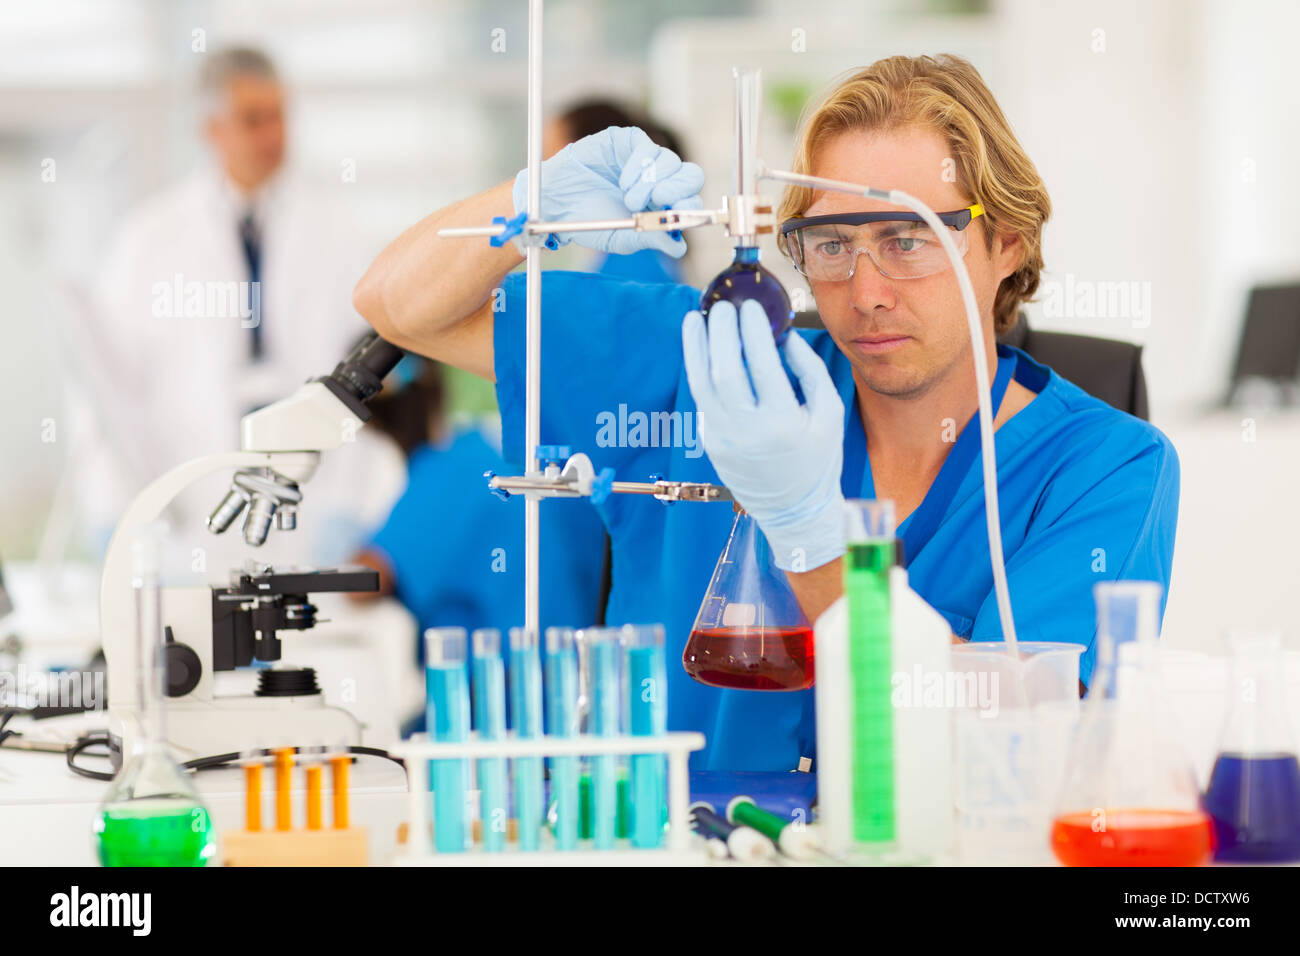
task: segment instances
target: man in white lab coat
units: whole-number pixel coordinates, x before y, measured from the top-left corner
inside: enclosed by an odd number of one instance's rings
[[[88,311],[95,360],[103,374],[98,387],[83,385],[103,440],[86,477],[85,505],[92,542],[102,545],[125,504],[149,480],[188,458],[237,449],[241,415],[286,395],[307,378],[328,373],[366,327],[351,307],[351,287],[363,271],[368,251],[358,243],[339,196],[312,189],[283,170],[286,151],[285,92],[268,57],[250,48],[207,54],[201,77],[209,160],[186,178],[145,201],[123,222],[100,272]],[[325,456],[317,476],[305,488],[298,532],[295,558],[333,561],[345,556],[369,528],[381,521],[401,488],[402,465],[396,450],[362,431],[356,445]],[[170,515],[173,529],[204,545],[203,516],[216,500],[210,491],[182,499]]]

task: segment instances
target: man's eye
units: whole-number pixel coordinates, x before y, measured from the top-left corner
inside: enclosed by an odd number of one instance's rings
[[[901,253],[912,253],[920,251],[927,242],[919,237],[901,236],[891,240],[893,247],[893,251]]]
[[[843,250],[841,241],[837,240],[830,240],[819,243],[815,248],[815,251],[819,256],[830,257],[836,256],[841,254]]]

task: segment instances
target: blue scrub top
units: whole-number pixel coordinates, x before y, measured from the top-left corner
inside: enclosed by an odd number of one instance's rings
[[[417,619],[421,631],[434,626],[492,627],[500,629],[504,640],[510,628],[524,625],[524,498],[516,496],[505,502],[488,492],[484,471],[507,472],[500,454],[480,431],[472,429],[457,433],[444,443],[419,445],[408,459],[408,485],[369,546],[387,556],[395,575],[396,595]],[[541,624],[545,626],[591,623],[598,610],[604,553],[604,531],[600,519],[587,500],[548,501],[542,509]],[[422,639],[416,652],[422,660]]]
[[[1088,682],[1094,662],[1095,613],[1092,589],[1097,581],[1126,579],[1170,581],[1180,475],[1175,450],[1161,431],[1094,398],[1017,350],[998,346],[1001,390],[1012,377],[1039,395],[995,433],[1004,551],[1018,638],[1084,644],[1081,675]],[[683,366],[680,327],[684,314],[699,305],[699,291],[687,286],[631,283],[583,273],[545,272],[543,279],[541,442],[566,444],[589,455],[597,468],[613,467],[619,480],[643,481],[656,473],[677,481],[720,481],[698,442],[694,405]],[[598,508],[613,541],[613,587],[607,610],[608,623],[664,623],[668,642],[668,728],[703,731],[709,743],[692,757],[692,769],[791,770],[814,751],[813,692],[761,692],[717,689],[693,681],[679,660],[734,515],[727,505],[686,503],[666,506],[648,497],[615,494]],[[978,446],[977,418],[963,432],[922,505],[899,526],[912,587],[947,619],[956,635],[974,640],[1002,639],[990,569],[979,455],[960,463],[959,446]],[[495,373],[507,457],[521,454],[525,409],[525,314],[523,273],[505,278],[503,307],[494,322]],[[848,498],[872,497],[873,489],[849,362],[825,331],[800,331],[826,364],[847,409],[842,488]]]
[[[679,283],[683,280],[681,262],[655,249],[643,249],[628,255],[606,255],[598,264],[594,271],[601,275],[631,281],[647,283]]]

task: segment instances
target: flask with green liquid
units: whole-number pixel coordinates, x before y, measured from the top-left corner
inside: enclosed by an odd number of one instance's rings
[[[123,763],[101,805],[94,826],[97,854],[103,866],[154,866],[181,867],[204,866],[213,855],[215,849],[210,818],[190,780],[166,748],[163,719],[163,633],[160,584],[161,542],[158,529],[151,529],[134,542],[134,584],[136,603],[136,633],[138,669],[136,695],[140,735],[132,754],[123,754]]]

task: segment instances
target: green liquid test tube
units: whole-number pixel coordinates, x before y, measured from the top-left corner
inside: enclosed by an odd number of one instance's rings
[[[666,672],[663,629],[661,625],[645,626],[628,625],[623,630],[627,688],[624,707],[628,733],[634,736],[660,736],[666,732]],[[638,848],[658,848],[662,843],[666,810],[666,758],[662,753],[633,754],[629,759],[630,771],[632,845]]]
[[[575,632],[570,628],[551,627],[546,630],[545,690],[551,738],[567,739],[576,735],[578,721],[578,662]],[[579,815],[579,760],[573,756],[556,756],[551,759],[551,789],[556,808],[554,831],[557,849],[568,850],[577,848]]]
[[[521,628],[513,628],[510,632],[510,699],[514,733],[521,739],[536,739],[542,736],[542,680],[537,633]],[[520,757],[513,760],[513,774],[515,805],[518,822],[518,846],[521,851],[537,851],[540,847],[540,832],[545,820],[543,761],[542,757]]]
[[[854,840],[862,844],[892,844],[896,838],[892,699],[892,628],[890,594],[890,571],[896,559],[892,502],[859,501],[848,503],[847,553],[844,560],[844,582],[848,613],[850,700],[850,745]]]
[[[478,629],[472,633],[472,673],[474,724],[481,740],[502,740],[505,736],[505,687],[500,632],[494,629]],[[505,758],[482,758],[477,762],[483,847],[488,852],[504,851],[508,826],[509,804]]]
[[[619,732],[621,693],[620,675],[621,649],[618,630],[611,628],[592,628],[583,632],[588,650],[591,678],[591,704],[589,716],[589,730],[595,736],[607,738],[617,736]],[[618,780],[619,760],[615,755],[597,755],[591,759],[591,773],[589,782],[591,833],[597,849],[612,849],[619,834]]]

